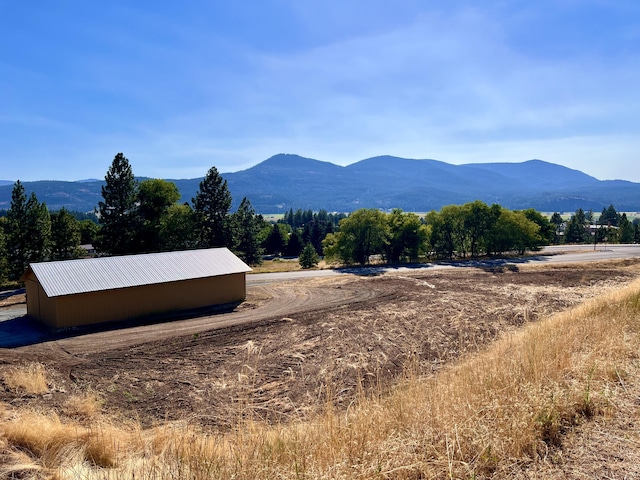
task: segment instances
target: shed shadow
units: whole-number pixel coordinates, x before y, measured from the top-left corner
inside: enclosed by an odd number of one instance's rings
[[[27,315],[23,315],[0,322],[0,348],[15,348],[27,346],[100,332],[110,331],[197,318],[233,312],[242,302],[234,302],[228,304],[205,307],[194,309],[156,314],[124,320],[107,322],[61,329],[52,329],[33,319]]]
[[[51,339],[51,332],[44,326],[27,315],[23,315],[0,322],[0,348],[13,348],[35,344],[44,342]]]

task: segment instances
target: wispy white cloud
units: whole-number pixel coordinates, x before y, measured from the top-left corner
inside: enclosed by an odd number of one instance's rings
[[[104,11],[85,7],[80,21],[69,25],[71,51],[62,54],[64,61],[48,82],[42,65],[34,65],[30,74],[17,74],[13,63],[0,69],[7,74],[0,84],[15,90],[14,102],[0,111],[0,120],[6,128],[0,138],[17,165],[0,172],[0,177],[12,178],[23,175],[21,159],[45,158],[35,178],[102,176],[116,152],[125,151],[138,175],[173,177],[202,176],[212,164],[224,172],[242,169],[283,151],[343,164],[380,154],[439,159],[455,163],[482,161],[520,161],[536,157],[578,168],[601,178],[623,177],[640,181],[640,173],[628,171],[638,149],[640,98],[640,37],[632,17],[638,10],[613,11],[618,8],[595,3],[546,2],[514,7],[510,2],[450,2],[451,7],[425,8],[422,2],[407,0],[390,7],[388,3],[350,0],[330,9],[316,2],[281,1],[246,14],[203,2],[181,12],[162,2],[152,11],[118,3]],[[40,102],[28,103],[29,92],[37,89]],[[588,17],[595,12],[612,12],[610,17]],[[611,39],[589,34],[609,31]],[[73,169],[64,170],[69,161],[75,162]],[[278,15],[268,17],[269,6]],[[23,142],[32,133],[34,142]],[[18,82],[29,78],[23,89]]]

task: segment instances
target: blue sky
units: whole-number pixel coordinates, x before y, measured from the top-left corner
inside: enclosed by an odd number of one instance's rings
[[[243,170],[277,153],[292,153],[343,165],[376,155],[439,159],[450,163],[515,162],[536,158],[575,168],[601,179],[620,178],[640,182],[640,3],[636,0],[554,0],[526,1],[328,0],[107,1],[0,1],[0,179],[17,180],[103,178],[116,153],[126,154],[136,175],[163,178],[202,177],[212,165],[222,172]]]

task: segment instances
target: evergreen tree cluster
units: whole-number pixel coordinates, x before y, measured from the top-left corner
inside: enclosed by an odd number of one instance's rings
[[[93,244],[101,254],[117,255],[227,246],[249,264],[260,264],[262,256],[259,234],[265,223],[261,215],[256,214],[248,199],[244,198],[237,212],[230,214],[231,198],[227,185],[214,167],[207,172],[192,203],[179,204],[180,194],[174,183],[156,179],[136,181],[129,160],[121,153],[117,153],[107,173],[95,221],[88,215],[63,209],[50,213],[45,204],[38,201],[34,192],[28,197],[20,181],[15,183],[10,207],[0,219],[0,285],[20,278],[30,263],[36,262],[77,258],[83,253],[81,244]]]
[[[0,285],[8,280],[15,281],[20,278],[30,263],[48,260],[54,260],[76,258],[80,255],[81,232],[85,223],[94,223],[90,220],[79,221],[75,215],[65,209],[55,212],[49,212],[45,203],[39,202],[34,192],[27,197],[24,186],[18,181],[13,185],[11,205],[5,216],[0,218]]]
[[[556,243],[574,243],[578,244],[585,243],[640,243],[640,220],[636,219],[631,223],[626,214],[617,212],[613,204],[608,207],[604,208],[597,219],[592,211],[585,212],[580,208],[564,223],[557,213],[552,217],[552,221],[556,226],[558,234]]]
[[[317,212],[299,209],[294,212],[291,208],[280,221],[271,227],[264,240],[263,245],[265,253],[272,255],[282,255],[294,257],[299,256],[307,244],[311,244],[318,255],[323,256],[323,247],[322,242],[328,234],[335,232],[341,219],[347,216],[343,213],[330,213],[322,209]]]
[[[200,248],[228,247],[249,264],[261,263],[262,252],[258,235],[264,223],[262,216],[256,214],[248,199],[244,198],[235,214],[230,212],[232,199],[226,182],[214,167],[210,168],[201,182],[194,198],[188,203],[179,204],[180,194],[174,183],[158,179],[145,180],[139,183],[135,179],[129,161],[122,153],[118,153],[107,173],[102,191],[103,200],[99,204],[99,222],[101,227],[95,244],[102,253],[115,254],[145,253]]]

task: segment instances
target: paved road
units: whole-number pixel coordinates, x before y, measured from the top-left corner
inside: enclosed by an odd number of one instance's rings
[[[491,266],[510,264],[561,263],[576,263],[616,259],[635,258],[640,258],[640,245],[632,244],[597,244],[594,250],[594,245],[556,246],[546,247],[535,255],[514,259],[492,259],[476,261],[469,260],[406,265],[395,267],[357,267],[327,270],[311,270],[288,272],[253,274],[247,276],[247,285],[253,285],[306,278],[337,276],[348,274],[363,275],[378,275],[383,273],[450,268],[461,268]]]
[[[558,246],[550,246],[545,248],[541,253],[547,261],[560,263],[592,261],[632,258],[640,258],[640,245],[636,244],[597,244],[596,246],[592,245]]]

